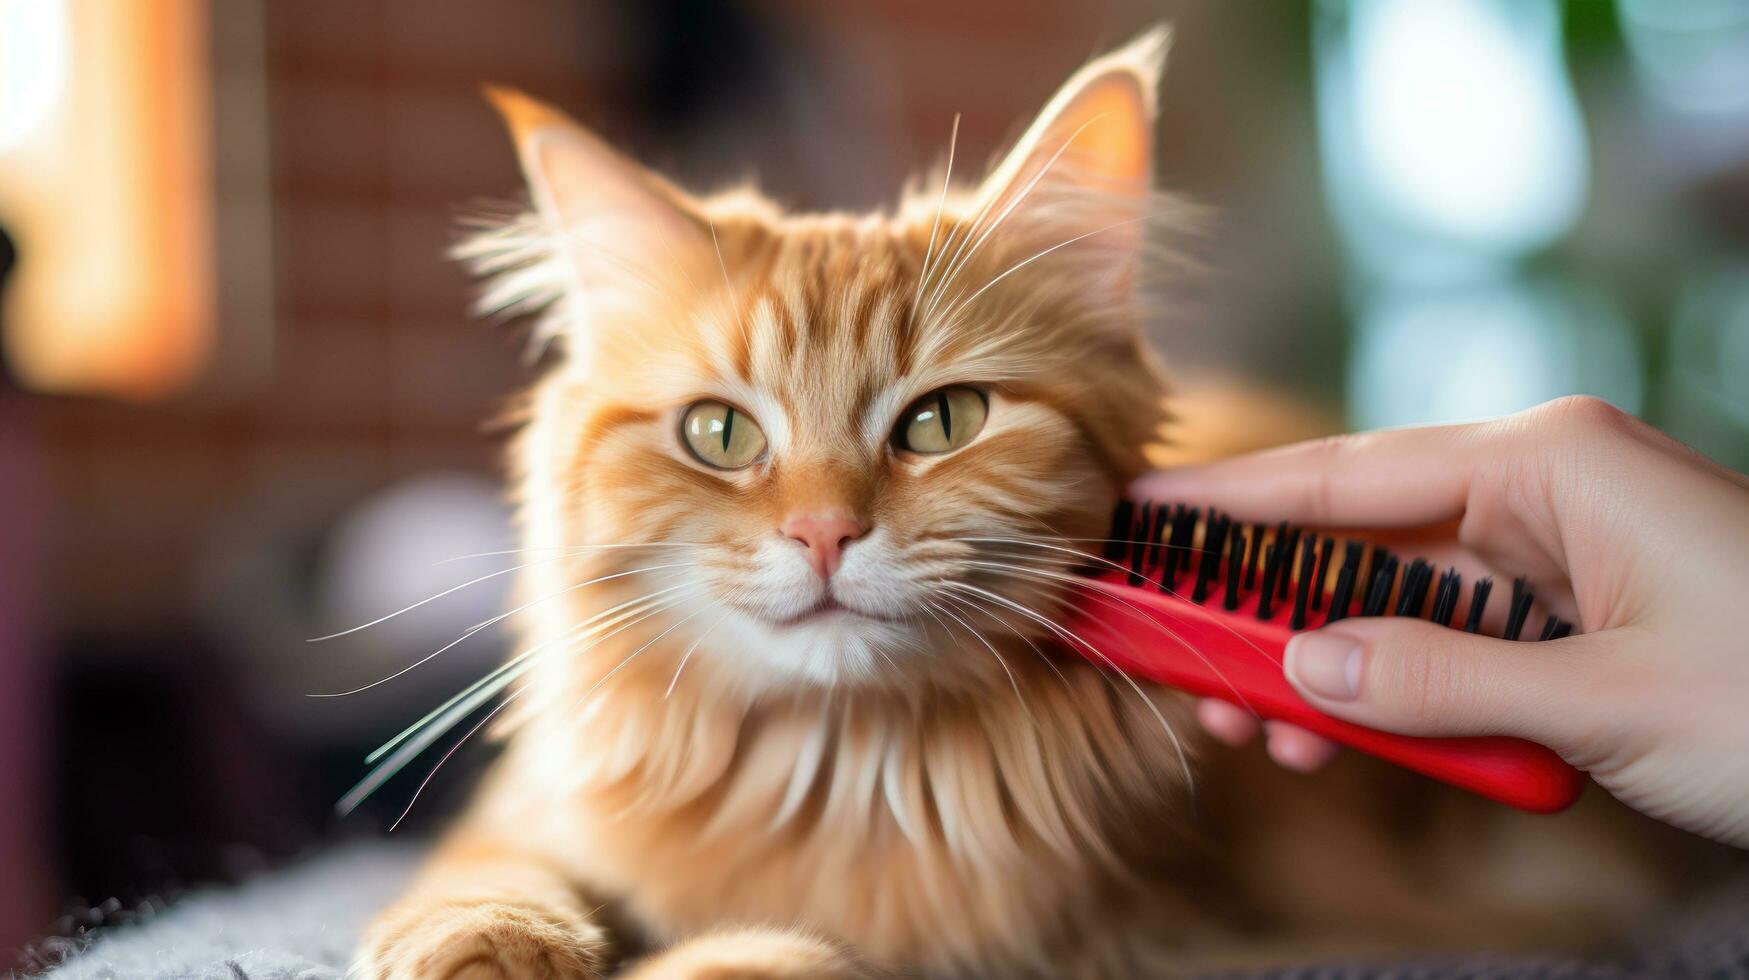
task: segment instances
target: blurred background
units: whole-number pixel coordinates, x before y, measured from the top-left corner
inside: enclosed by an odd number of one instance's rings
[[[343,836],[380,833],[407,804],[428,761],[342,821],[332,805],[364,771],[362,756],[503,655],[497,630],[467,631],[503,608],[506,558],[471,556],[511,546],[501,489],[502,405],[531,371],[521,330],[469,321],[469,283],[443,255],[467,209],[521,193],[510,145],[478,93],[482,81],[515,85],[564,107],[643,160],[698,188],[753,176],[790,207],[874,207],[891,201],[905,176],[939,162],[957,112],[960,161],[986,161],[1081,61],[1162,18],[1177,30],[1161,105],[1160,181],[1213,211],[1193,248],[1210,270],[1168,291],[1159,341],[1193,422],[1226,429],[1233,447],[1355,427],[1485,417],[1577,391],[1609,398],[1739,469],[1749,466],[1749,4],[1741,0],[1491,0],[941,2],[304,0],[0,0],[0,768],[0,951],[83,925],[206,881],[225,881]],[[471,767],[460,758],[412,812],[412,833],[443,812]],[[325,643],[306,642],[478,578],[417,612]],[[309,698],[364,686],[461,636],[464,641],[417,671],[349,698]],[[63,907],[99,909],[55,922]]]

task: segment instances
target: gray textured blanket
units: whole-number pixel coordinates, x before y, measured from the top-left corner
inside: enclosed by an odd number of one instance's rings
[[[406,879],[418,857],[418,848],[378,843],[342,848],[301,866],[264,877],[242,887],[192,895],[141,924],[101,932],[87,948],[47,975],[55,980],[340,980],[345,974],[355,939],[372,912],[386,902]],[[1611,954],[1589,959],[1487,956],[1446,957],[1367,963],[1328,963],[1269,973],[1269,977],[1311,980],[1444,980],[1467,977],[1494,980],[1631,980],[1724,980],[1749,977],[1749,881],[1740,881],[1629,940]]]

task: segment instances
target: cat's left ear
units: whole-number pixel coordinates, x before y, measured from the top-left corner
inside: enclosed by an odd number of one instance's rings
[[[607,145],[599,137],[558,110],[514,90],[488,86],[486,93],[510,129],[527,183],[541,220],[555,236],[568,296],[564,339],[574,361],[585,362],[604,324],[629,314],[647,313],[666,296],[679,293],[714,254],[707,226],[686,194]]]
[[[1144,236],[1141,219],[1152,188],[1154,124],[1159,82],[1171,36],[1163,24],[1147,31],[1124,46],[1087,64],[1062,85],[1017,143],[979,188],[979,203],[998,213],[1013,207],[1024,224],[1029,212],[1083,235],[1098,246],[1135,251]]]

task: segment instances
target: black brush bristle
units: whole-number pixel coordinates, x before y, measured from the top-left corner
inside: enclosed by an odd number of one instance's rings
[[[1126,498],[1118,501],[1114,508],[1108,533],[1108,539],[1105,543],[1104,556],[1109,562],[1125,563],[1129,553],[1128,541],[1133,532],[1134,514],[1135,507],[1131,501]]]
[[[1314,581],[1317,558],[1315,547],[1317,543],[1317,536],[1308,532],[1300,548],[1299,575],[1294,591],[1294,602],[1289,627],[1296,630],[1304,629],[1306,625],[1306,618]]]
[[[1335,538],[1327,537],[1322,540],[1314,573],[1311,594],[1311,610],[1316,611],[1322,610],[1325,597],[1325,584],[1328,580],[1328,572],[1333,557]]]
[[[1396,615],[1420,618],[1424,611],[1432,574],[1432,566],[1424,560],[1418,558],[1413,560],[1405,574],[1396,609]]]
[[[1247,548],[1247,536],[1240,525],[1235,523],[1230,534],[1228,559],[1225,571],[1225,591],[1223,599],[1223,607],[1229,611],[1236,611],[1240,604],[1244,558]]]
[[[1220,568],[1227,535],[1231,526],[1231,519],[1211,511],[1205,531],[1200,560],[1191,601],[1201,604],[1207,600]]]
[[[1534,601],[1534,596],[1525,578],[1519,577],[1513,580],[1512,596],[1509,604],[1508,615],[1502,637],[1509,640],[1519,639],[1528,620],[1530,610]]]
[[[1172,537],[1174,529],[1181,523],[1181,516],[1187,508],[1185,504],[1178,504],[1168,509],[1162,509],[1157,533],[1153,536],[1154,546],[1154,557],[1151,563],[1157,567],[1156,577],[1163,587],[1169,586],[1173,578],[1175,558],[1172,546]]]
[[[1265,549],[1264,565],[1259,592],[1259,601],[1256,613],[1258,619],[1265,620],[1272,618],[1275,592],[1277,580],[1283,561],[1280,554],[1279,544],[1271,544]]]
[[[1492,577],[1483,577],[1475,583],[1472,594],[1464,628],[1465,633],[1479,633],[1484,613],[1491,593],[1492,585]]]
[[[1372,585],[1380,570],[1388,553],[1382,546],[1374,545],[1367,550],[1366,563],[1358,580],[1357,588],[1363,607],[1367,595],[1371,592]]]
[[[1193,544],[1195,531],[1200,518],[1200,509],[1183,507],[1173,515],[1166,553],[1166,569],[1161,578],[1163,589],[1176,589],[1180,573],[1193,567]]]
[[[1144,557],[1142,566],[1144,578],[1150,581],[1159,578],[1164,567],[1165,555],[1164,541],[1175,509],[1182,509],[1182,505],[1171,506],[1159,504],[1151,508],[1146,525],[1145,534]]]
[[[1562,623],[1558,617],[1551,615],[1546,620],[1539,639],[1543,641],[1554,639]]]
[[[1382,616],[1386,612],[1395,583],[1399,562],[1396,557],[1385,551],[1383,561],[1375,568],[1372,580],[1369,585],[1361,615],[1366,616]]]
[[[1245,525],[1235,521],[1231,536],[1232,540],[1238,542],[1238,549],[1232,554],[1227,571],[1231,584],[1230,588],[1244,589],[1243,581],[1248,569],[1247,560],[1250,549],[1251,535],[1247,533]]]
[[[1455,568],[1449,568],[1441,573],[1435,595],[1433,608],[1430,619],[1435,624],[1449,627],[1455,614],[1457,602],[1461,592],[1462,578]]]
[[[1414,616],[1448,627],[1455,627],[1465,582],[1455,567],[1441,571],[1424,558],[1400,559],[1388,549],[1356,540],[1342,541],[1341,561],[1337,563],[1337,538],[1283,523],[1244,525],[1213,508],[1119,500],[1112,509],[1110,536],[1102,542],[1104,568],[1120,567],[1130,585],[1150,584],[1204,606],[1217,601],[1229,612],[1242,608],[1247,592],[1256,591],[1256,618],[1268,622],[1285,613],[1287,627],[1296,631],[1308,628],[1322,611],[1325,624],[1356,616]],[[1515,579],[1503,634],[1505,639],[1558,639],[1572,635],[1575,626],[1552,614],[1546,618],[1537,636],[1525,635],[1535,597],[1524,578]],[[1480,633],[1493,582],[1485,576],[1473,583],[1462,630]],[[1076,571],[1097,575],[1099,559],[1091,556]]]
[[[1146,569],[1148,578],[1157,580],[1163,577],[1168,555],[1167,539],[1175,514],[1185,509],[1183,504],[1171,508],[1161,505],[1156,507],[1149,526]]]
[[[1126,541],[1127,560],[1125,564],[1129,566],[1128,585],[1137,586],[1142,584],[1147,570],[1146,566],[1148,558],[1148,535],[1151,507],[1144,506],[1134,515],[1132,524],[1121,537]]]
[[[1150,554],[1150,566],[1152,570],[1149,584],[1155,584],[1164,589],[1169,589],[1171,580],[1170,574],[1172,558],[1170,543],[1171,530],[1177,518],[1178,513],[1184,509],[1184,505],[1180,504],[1169,508],[1161,507],[1151,535]]]
[[[1260,573],[1260,563],[1264,541],[1267,532],[1265,527],[1260,524],[1252,525],[1249,555],[1244,573],[1243,587],[1248,591],[1256,587],[1257,577]]]
[[[1284,523],[1281,527],[1286,533],[1286,545],[1282,552],[1285,567],[1279,581],[1277,598],[1284,601],[1290,597],[1291,575],[1297,556],[1302,533],[1300,528],[1288,526]]]
[[[1348,541],[1345,546],[1344,560],[1338,572],[1326,622],[1332,622],[1347,618],[1364,552],[1364,546],[1359,541]]]
[[[1503,638],[1509,640],[1517,640],[1521,634],[1533,602],[1534,598],[1525,578],[1520,577],[1513,580],[1512,596]]]

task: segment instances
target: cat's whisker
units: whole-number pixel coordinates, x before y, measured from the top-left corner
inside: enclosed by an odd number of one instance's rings
[[[726,263],[721,248],[714,221],[707,221],[715,255],[726,292],[732,295],[734,291],[732,283],[726,268]]]
[[[988,282],[971,296],[951,304],[941,321],[942,333],[951,333],[963,324],[965,315],[976,298],[999,281],[1053,252],[1087,238],[1130,224],[1163,220],[1171,215],[1169,211],[1153,210],[1088,232],[1034,254],[1009,268]],[[1113,304],[1104,308],[1089,308],[1083,311],[1089,317],[1126,314],[1132,310],[1127,304]],[[1031,305],[1038,305],[1036,300]]]
[[[938,611],[964,626],[968,633],[986,648],[990,652],[1005,674],[1024,714],[1035,727],[1037,723],[1020,689],[1017,681],[1007,662],[983,634],[971,624],[946,607],[938,607]]]
[[[896,673],[900,673],[902,669],[883,648],[876,646],[873,651]]]
[[[941,618],[941,614],[946,611],[937,602],[928,598],[922,598],[919,607],[942,628],[944,639],[948,642],[956,642],[954,629],[947,621]],[[1024,700],[1020,701],[1024,709]]]
[[[557,553],[553,558],[541,560],[542,562],[580,555],[599,550],[663,548],[668,547],[709,547],[703,542],[645,542],[641,543],[611,543],[565,546],[505,549],[459,555],[437,561],[434,565],[439,566],[472,559],[538,553]]]
[[[495,672],[476,684],[472,692],[463,697],[451,699],[441,714],[424,723],[424,728],[410,728],[397,737],[399,744],[386,759],[381,754],[387,745],[372,753],[372,759],[383,758],[382,762],[376,765],[336,803],[336,811],[346,816],[386,782],[462,720],[515,683],[530,667],[525,663],[514,670]],[[568,634],[561,639],[570,639]]]
[[[334,633],[307,639],[308,643],[324,642],[353,634],[380,624],[469,587],[555,559],[541,559],[488,573],[444,590],[368,622]]]
[[[1013,274],[1056,251],[1097,235],[1129,225],[1150,220],[1150,216],[1142,215],[1106,225],[1063,241],[1034,253],[1025,259],[1012,265],[964,299],[959,301],[948,309],[946,316],[950,321],[961,313],[986,292]]]
[[[1093,537],[1078,537],[1058,534],[1053,532],[1048,536],[1035,536],[1017,535],[1015,539],[1029,543],[1045,543],[1066,542],[1096,544],[1120,544],[1128,546],[1147,545],[1156,543],[1143,540]],[[1181,550],[1199,553],[1207,553],[1210,549],[1200,546],[1182,545]],[[1084,557],[1091,559],[1096,556],[1089,554]]]
[[[1164,542],[1117,539],[1060,537],[1043,538],[982,538],[954,538],[958,541],[1002,544],[1016,548],[1014,553],[1003,553],[1009,557],[1026,557],[1033,561],[1050,562],[1054,567],[1065,568],[1098,566],[1102,570],[1120,571],[1126,574],[1134,572],[1130,566],[1114,562],[1098,554],[1074,548],[1053,547],[1059,542],[1081,542],[1093,544],[1113,543],[1128,546],[1165,546]],[[1048,548],[1066,557],[1027,555],[1021,548]],[[1178,550],[1198,554],[1208,554],[1212,550],[1204,547],[1186,545],[1173,547]],[[1171,591],[1157,579],[1141,576],[1146,585]],[[1071,556],[1078,560],[1067,560]]]
[[[394,680],[446,652],[482,631],[532,607],[586,587],[607,581],[652,571],[691,567],[694,563],[671,563],[623,571],[586,580],[531,600],[470,627],[460,636],[416,661],[382,678],[348,691],[308,694],[307,697],[325,698],[342,697],[358,694]]]
[[[1065,572],[1040,569],[1021,569],[999,563],[974,560],[968,564],[988,570],[1032,580],[1042,579],[1085,591],[1087,597],[1112,609],[1119,609],[1143,620],[1207,666],[1227,687],[1246,710],[1256,713],[1246,698],[1217,665],[1180,634],[1147,610],[1121,597],[1106,592],[1082,577]],[[1134,649],[1133,641],[1125,641]]]
[[[947,638],[951,640],[953,635],[953,631],[935,610],[935,606],[929,599],[925,598],[920,602],[919,607],[937,623],[942,629]]]
[[[931,276],[938,281],[921,283],[932,291],[923,308],[913,308],[913,321],[919,324],[925,323],[936,302],[941,286],[951,279],[951,267],[966,245],[977,232],[1002,196],[996,195],[984,201],[969,222],[962,223],[961,227],[952,229],[942,243],[944,255],[949,247],[953,247],[954,251],[945,262],[938,262]]]
[[[727,269],[718,234],[714,222],[707,219],[707,223],[715,256],[724,286],[724,302],[732,305],[734,302],[735,290]],[[737,324],[743,345],[750,353],[753,349],[753,340],[747,318],[731,314],[730,318]]]
[[[677,586],[659,590],[614,605],[565,630],[553,638],[539,643],[516,655],[437,707],[366,757],[365,764],[372,764],[412,734],[418,731],[455,705],[512,672],[518,675],[526,671],[525,665],[542,650],[558,642],[570,640],[579,634],[607,629],[662,604],[661,595],[674,593]]]
[[[644,643],[605,674],[596,680],[581,697],[577,699],[579,703],[584,703],[611,678],[656,643],[704,611],[700,609],[688,614],[672,624]],[[695,588],[688,595],[700,595],[703,590]]]
[[[1041,613],[998,594],[971,584],[946,580],[939,583],[945,587],[982,595],[1039,623],[1072,644],[1080,646],[1097,656],[1113,673],[1124,681],[1154,716],[1170,740],[1182,766],[1189,789],[1194,794],[1194,776],[1179,736],[1155,703],[1132,677],[1119,669],[1104,652],[1075,633]]]
[[[568,642],[607,630],[611,631],[597,637],[596,642],[602,641],[681,601],[684,595],[662,600],[651,595],[620,604],[566,630],[551,640],[537,645],[477,681],[370,754],[365,763],[372,764],[409,737],[417,735],[417,744],[403,760],[415,755],[458,721],[525,674],[545,655],[541,651],[557,642]],[[454,715],[445,722],[444,715]]]
[[[671,697],[685,668],[693,655],[708,636],[730,615],[732,611],[725,611],[704,630],[685,652],[681,658],[674,674],[664,694],[664,701]]]
[[[987,214],[995,200],[991,199],[983,204],[970,222],[949,229],[941,244],[944,256],[950,247],[956,251],[943,262],[939,255],[935,264],[930,271],[930,278],[921,280],[919,294],[926,289],[931,291],[931,298],[920,306],[914,305],[912,312],[912,321],[919,326],[926,324],[929,310],[933,304],[934,288],[939,283],[932,281],[943,275],[943,267],[959,254],[958,249],[975,234],[978,224]]]
[[[1104,557],[1043,541],[1018,538],[986,537],[967,537],[956,539],[967,543],[982,542],[1009,543],[1039,548],[1076,556],[1084,562],[1090,562],[1129,575],[1136,574],[1133,569]],[[1158,589],[1165,594],[1183,597],[1179,592],[1161,580],[1141,575],[1143,585]],[[1251,648],[1259,657],[1270,658],[1248,638],[1231,627],[1216,620],[1217,624]],[[1194,549],[1205,553],[1208,549]]]
[[[1027,641],[1035,651],[1057,675],[1067,690],[1071,688],[1067,677],[1056,667],[1055,662],[1036,645],[1032,643],[1025,634],[997,615],[994,608],[984,610],[986,614],[998,619],[1012,633]],[[1122,690],[1112,676],[1115,670],[1095,670],[1110,690],[1121,695]],[[964,601],[985,603],[993,607],[996,606],[983,596],[975,594],[968,594],[961,597]],[[1176,746],[1177,740],[1175,733],[1156,709],[1155,714],[1161,721],[1167,734]],[[1188,783],[1191,778],[1190,771],[1186,763],[1185,768]],[[1180,762],[1184,762],[1184,756],[1180,748],[1179,753]],[[1143,698],[1145,704],[1152,707],[1151,702]],[[1135,685],[1131,681],[1130,685],[1133,689]]]
[[[398,818],[389,827],[392,833],[411,811],[419,797],[446,762],[481,729],[525,692],[528,688],[521,688],[514,692],[472,727],[441,757],[417,788]],[[646,643],[596,682],[584,696],[584,700],[619,670],[629,663],[652,644],[697,614],[696,612],[683,618]],[[638,620],[623,627],[614,634],[644,621],[698,592],[696,588]],[[609,637],[602,637],[590,646],[598,644]]]
[[[999,611],[999,609],[980,597],[955,595],[955,598],[980,610],[985,615],[996,621],[1010,635],[1017,637],[1031,649],[1059,679],[1066,688],[1069,684],[1068,678],[1057,665],[1054,659],[1041,648],[1026,633],[1019,629]]]
[[[637,549],[657,547],[702,547],[696,543],[664,542],[656,543],[583,545],[558,548],[528,548],[506,549],[462,555],[438,561],[435,566],[476,558],[545,552],[560,552],[558,554],[487,573],[444,590],[368,622],[326,635],[305,639],[309,643],[325,642],[365,630],[472,586],[531,567],[548,563],[582,553],[581,549]]]
[[[470,702],[483,691],[488,692],[483,696],[488,698],[502,690],[527,671],[529,662],[544,649],[557,642],[570,640],[580,629],[580,625],[533,646],[511,658],[448,699],[390,740],[371,752],[364,761],[367,765],[375,763],[385,755],[463,702]]]
[[[933,314],[947,288],[969,264],[971,260],[986,241],[1026,199],[1037,185],[1052,169],[1058,160],[1074,141],[1090,126],[1105,114],[1101,113],[1090,118],[1072,133],[980,236],[961,260],[960,252],[965,250],[965,241],[950,260],[942,281],[932,293],[927,314]],[[967,240],[971,237],[968,231]]]
[[[931,273],[931,263],[947,195],[951,182],[961,115],[956,113],[953,120],[945,172],[937,207],[927,247],[920,268],[917,287],[913,302],[913,312],[919,307],[924,287]]]
[[[494,680],[463,700],[452,699],[454,705],[444,714],[421,728],[409,729],[394,741],[403,743],[377,765],[338,801],[336,808],[341,815],[349,813],[457,723],[500,693],[530,668],[533,662],[533,657],[519,669],[502,673]],[[685,598],[680,596],[659,602],[640,611],[632,621],[623,623],[607,634],[594,638],[582,652],[662,612]],[[438,768],[469,737],[527,688],[516,690],[439,761]],[[559,638],[574,642],[578,630],[572,629]],[[422,791],[436,771],[435,767],[418,789]],[[396,824],[411,810],[411,800]],[[380,758],[387,746],[372,755]]]
[[[479,731],[526,691],[526,687],[514,692],[497,705],[474,725],[453,745],[444,754],[423,779],[402,811],[390,825],[389,832],[394,832],[410,813],[420,796],[448,760]]]

